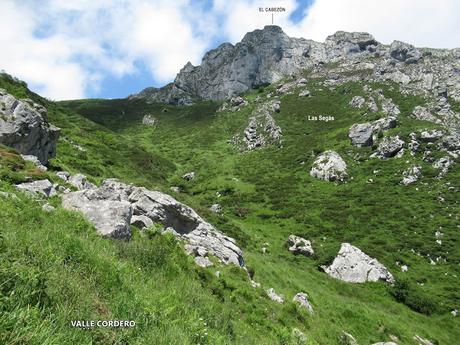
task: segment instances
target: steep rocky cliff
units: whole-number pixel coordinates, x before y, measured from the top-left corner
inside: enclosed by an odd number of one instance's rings
[[[177,75],[173,83],[161,88],[147,88],[131,98],[143,98],[151,102],[165,102],[173,104],[190,104],[197,100],[222,100],[268,83],[273,83],[288,75],[294,75],[300,71],[333,62],[343,64],[343,68],[352,71],[355,64],[366,63],[369,70],[369,80],[391,79],[411,90],[434,92],[445,95],[448,90],[455,99],[460,99],[460,78],[456,72],[459,68],[460,50],[420,49],[404,42],[394,41],[390,46],[381,44],[368,33],[353,32],[351,33],[340,31],[330,36],[322,43],[302,38],[290,38],[277,26],[267,26],[263,29],[247,33],[241,41],[235,45],[225,43],[205,54],[200,66],[193,66],[189,61]]]

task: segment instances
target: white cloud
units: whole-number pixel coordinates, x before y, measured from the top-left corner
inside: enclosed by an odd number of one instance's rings
[[[226,39],[236,44],[247,32],[271,24],[271,14],[258,12],[258,7],[285,7],[288,12],[275,14],[275,24],[282,26],[285,32],[292,36],[310,38],[322,41],[329,35],[338,30],[371,32],[380,42],[389,43],[396,38],[419,46],[442,47],[460,47],[460,0],[385,0],[316,0],[302,21],[295,24],[289,21],[289,14],[297,8],[296,0],[214,0],[212,8],[208,8],[197,0],[44,0],[39,3],[34,0],[0,0],[0,68],[28,82],[35,91],[53,99],[84,98],[100,86],[100,81],[107,77],[120,77],[139,74],[138,63],[145,65],[157,83],[165,83],[173,79],[178,70],[188,61],[198,64],[206,50]]]
[[[310,9],[308,15],[302,23],[296,27],[290,27],[290,31],[318,40],[323,40],[327,36],[339,30],[352,31],[365,31],[374,35],[376,39],[384,43],[389,43],[395,40],[402,40],[418,46],[425,46],[441,48],[452,48],[460,46],[460,2],[456,0],[387,0],[383,1],[371,0],[316,0]]]
[[[107,75],[118,77],[137,72],[135,64],[139,62],[146,65],[157,82],[169,82],[181,67],[189,60],[196,64],[200,61],[212,36],[202,34],[204,28],[193,24],[196,19],[184,16],[190,4],[190,0],[167,1],[132,0],[112,1],[77,0],[73,1],[59,0],[49,0],[37,6],[37,2],[25,1],[1,0],[0,5],[0,46],[4,48],[0,55],[0,68],[11,74],[27,81],[34,90],[52,99],[82,98],[87,96],[89,91],[98,88],[98,82]],[[200,13],[194,13],[197,19],[201,19]],[[42,29],[41,35],[35,34]]]

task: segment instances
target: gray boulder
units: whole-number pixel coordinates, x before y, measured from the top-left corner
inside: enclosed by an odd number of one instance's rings
[[[294,296],[293,301],[294,302],[298,303],[302,308],[306,308],[310,314],[314,314],[313,308],[310,303],[308,299],[308,295],[306,293],[300,292]]]
[[[346,171],[347,167],[345,161],[341,158],[339,154],[333,151],[325,151],[317,157],[317,158],[314,162],[310,172],[310,176],[327,181],[334,181],[343,182],[348,176]]]
[[[427,131],[422,131],[420,135],[420,140],[426,142],[434,142],[440,139],[443,135],[444,134],[443,131],[437,130],[425,130]]]
[[[49,159],[55,155],[56,151],[56,144],[59,134],[60,129],[48,123],[46,119],[46,108],[27,100],[20,100],[0,89],[0,143],[15,149],[22,154],[36,156],[42,165],[46,165]]]
[[[353,145],[358,147],[371,146],[373,145],[373,138],[374,128],[371,123],[364,123],[360,124],[355,124],[349,129],[349,133],[348,135]]]
[[[133,208],[129,202],[120,200],[115,196],[111,196],[104,190],[85,189],[80,191],[68,193],[62,195],[62,206],[67,209],[81,212],[87,220],[93,223],[97,230],[101,235],[118,239],[129,239],[131,235],[130,223],[133,212]]]
[[[416,106],[413,110],[410,116],[418,120],[424,121],[433,122],[433,123],[437,121],[437,118],[433,115],[431,113],[426,107],[420,106]]]
[[[437,177],[440,178],[444,177],[447,173],[451,166],[455,164],[455,162],[448,156],[444,156],[433,163],[433,167],[439,170],[441,170],[440,171]]]
[[[211,205],[209,209],[210,209],[210,211],[218,214],[222,213],[222,206],[219,204],[214,204],[212,205]]]
[[[284,296],[282,295],[277,294],[273,288],[269,288],[271,289],[266,290],[266,292],[269,298],[274,301],[278,303],[283,304],[285,299],[284,300]]]
[[[400,136],[389,136],[384,138],[378,146],[376,156],[382,159],[394,157],[403,147],[404,143],[399,137]]]
[[[350,102],[349,101],[349,105],[353,108],[355,108],[359,109],[363,107],[366,101],[365,100],[362,96],[354,96]]]
[[[189,172],[185,174],[182,177],[184,180],[189,181],[193,180],[195,177],[195,172]]]
[[[172,197],[164,193],[122,183],[114,179],[109,179],[104,181],[98,189],[94,190],[87,190],[87,193],[94,193],[98,199],[107,200],[115,200],[129,203],[137,220],[142,216],[149,218],[153,223],[162,224],[165,229],[181,239],[185,241],[185,248],[188,254],[195,256],[200,256],[204,257],[213,255],[226,264],[232,263],[239,266],[243,266],[244,262],[241,249],[236,244],[234,239],[224,235],[203,219],[191,208],[179,202]]]
[[[336,257],[331,265],[327,267],[322,267],[327,274],[334,278],[347,282],[354,283],[375,282],[381,280],[390,283],[394,283],[394,278],[387,268],[377,261],[377,260],[370,257],[357,248],[347,243],[343,243]]]
[[[444,136],[442,143],[445,148],[450,151],[460,150],[460,134],[458,133],[453,133],[449,135],[445,137]]]
[[[35,195],[41,195],[47,197],[51,197],[57,194],[57,193],[53,185],[49,180],[45,179],[46,180],[39,180],[35,181],[16,185],[16,188],[21,191],[29,193]]]
[[[48,203],[44,203],[46,204],[42,205],[42,210],[47,213],[50,213],[55,211],[55,207],[54,207]]]
[[[288,248],[291,253],[297,254],[301,254],[306,256],[310,256],[314,254],[314,251],[311,245],[311,242],[301,237],[294,235],[290,235],[287,242],[289,248]]]
[[[236,97],[232,97],[230,100],[230,105],[233,107],[238,107],[247,105],[247,103],[242,97],[238,96]]]
[[[61,179],[66,182],[68,181],[70,177],[70,173],[65,171],[58,171],[57,173],[56,171],[56,176],[60,178]]]
[[[383,132],[390,129],[395,128],[397,124],[397,120],[395,116],[387,116],[372,122],[372,127],[374,134],[374,136],[377,134],[380,132]],[[376,139],[375,136],[374,141]]]
[[[417,335],[415,335],[413,339],[418,342],[418,345],[435,345],[430,340],[423,338]]]
[[[88,181],[86,176],[82,174],[77,174],[73,176],[70,176],[67,180],[67,182],[79,190],[92,189],[96,188],[96,186],[90,182]]]
[[[154,126],[156,125],[158,120],[152,115],[150,114],[145,114],[142,120],[142,124],[148,126]]]
[[[37,157],[33,155],[21,155],[22,159],[26,161],[32,162],[39,170],[43,171],[47,171],[47,167],[43,165]]]
[[[374,113],[378,111],[378,106],[374,98],[373,97],[369,97],[367,104],[367,109],[372,113]]]
[[[395,59],[401,62],[410,63],[415,63],[419,61],[422,57],[422,53],[412,45],[399,41],[393,41],[390,47],[389,52],[390,56]]]
[[[301,90],[303,91],[299,92],[299,97],[310,97],[311,95],[310,91],[308,90]]]
[[[407,185],[412,184],[418,181],[421,176],[422,167],[420,166],[413,166],[403,172],[403,178],[401,182],[403,185]]]

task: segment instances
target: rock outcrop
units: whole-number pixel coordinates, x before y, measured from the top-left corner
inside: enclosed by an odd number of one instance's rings
[[[285,299],[283,295],[277,294],[273,288],[271,288],[266,291],[266,292],[269,298],[274,301],[278,303],[283,304]]]
[[[317,158],[314,162],[310,172],[310,176],[327,181],[334,181],[343,182],[348,176],[346,170],[347,167],[345,162],[337,152],[331,151],[325,151],[317,157]]]
[[[142,124],[148,126],[155,126],[157,124],[158,120],[151,114],[145,114],[142,120]]]
[[[287,243],[289,247],[288,249],[291,253],[295,254],[299,254],[303,255],[308,256],[314,255],[314,251],[313,249],[310,241],[298,236],[294,235],[290,235],[288,239]]]
[[[280,102],[276,100],[263,103],[257,106],[251,114],[248,125],[244,130],[243,135],[235,135],[230,142],[239,147],[241,151],[248,151],[260,148],[269,145],[281,145],[282,141],[282,130],[277,124],[273,116],[274,113],[280,111]]]
[[[412,184],[418,181],[421,176],[422,168],[421,166],[412,166],[403,172],[403,178],[401,182],[403,185],[407,185]]]
[[[52,183],[48,180],[47,179],[43,180],[39,180],[31,182],[19,184],[16,185],[16,188],[21,191],[26,192],[33,195],[40,195],[46,197],[51,197],[57,194],[56,190]]]
[[[308,299],[308,295],[306,293],[300,292],[294,296],[293,301],[294,302],[298,303],[300,307],[307,309],[307,310],[310,314],[314,314],[314,312],[313,308],[310,303]]]
[[[361,124],[355,124],[350,128],[349,133],[349,137],[353,145],[358,147],[371,146],[373,145],[373,135],[374,131],[373,127],[371,123],[363,123]]]
[[[179,238],[185,241],[185,249],[191,255],[205,258],[212,254],[225,264],[233,263],[239,266],[244,265],[241,249],[236,245],[235,240],[224,235],[203,219],[191,208],[179,202],[169,195],[160,192],[122,183],[114,179],[108,179],[97,189],[87,189],[66,194],[62,198],[64,208],[81,211],[85,217],[92,222],[102,235],[118,238],[129,238],[131,234],[129,226],[133,222],[142,227],[147,227],[153,224],[161,224],[165,232],[170,232]],[[206,260],[198,259],[200,264]]]
[[[378,146],[377,151],[374,155],[379,158],[381,159],[385,159],[390,158],[395,156],[402,150],[404,143],[405,142],[398,137],[400,136],[388,136],[383,138],[383,139]]]
[[[47,110],[42,106],[37,104],[30,100],[20,100],[0,89],[0,143],[13,148],[22,154],[35,156],[45,166],[49,159],[55,155],[56,151],[56,144],[59,134],[60,129],[48,123],[46,116]]]
[[[239,94],[253,88],[278,81],[285,76],[295,74],[303,69],[313,66],[319,62],[332,61],[354,55],[364,55],[369,56],[374,53],[379,43],[368,33],[349,33],[340,31],[326,39],[325,44],[301,38],[292,38],[288,36],[277,26],[267,26],[262,30],[256,30],[246,34],[242,41],[234,45],[226,42],[217,48],[206,53],[200,66],[193,66],[190,62],[185,65],[177,75],[174,82],[162,88],[148,88],[130,97],[137,98],[143,98],[153,102],[163,102],[175,104],[189,104],[197,100],[223,100]]]
[[[381,280],[390,283],[394,283],[394,278],[387,268],[377,261],[377,260],[370,257],[359,249],[347,243],[343,243],[336,257],[331,265],[327,267],[323,266],[324,271],[330,276],[346,282],[354,283],[375,282]]]

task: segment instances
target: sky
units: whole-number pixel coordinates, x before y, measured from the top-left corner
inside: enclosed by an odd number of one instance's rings
[[[178,71],[189,61],[198,66],[205,52],[224,42],[238,43],[245,33],[271,24],[271,14],[259,11],[259,7],[284,7],[287,11],[274,14],[274,24],[281,26],[288,35],[321,41],[338,30],[370,32],[380,42],[388,44],[397,39],[419,46],[439,48],[460,48],[460,1],[454,0],[172,0],[0,0],[0,69],[27,82],[32,90],[52,100],[88,98],[121,98],[137,92],[148,86],[160,87],[173,80]]]

